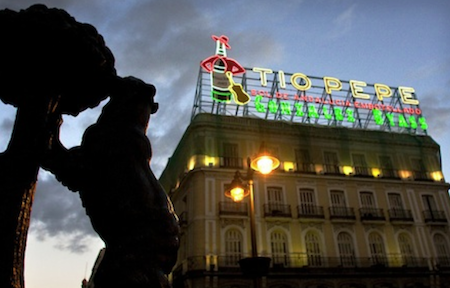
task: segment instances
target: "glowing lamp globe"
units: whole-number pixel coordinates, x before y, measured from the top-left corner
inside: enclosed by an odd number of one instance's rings
[[[229,186],[229,187],[230,188],[225,191],[225,196],[231,198],[234,202],[238,202],[243,200],[245,197],[249,195],[249,191],[246,186],[242,183],[241,176],[239,172],[240,171],[236,171],[234,178]]]
[[[258,157],[251,162],[251,168],[263,174],[268,174],[272,172],[274,170],[280,165],[280,161],[276,158],[272,156],[268,155],[263,155]]]
[[[230,190],[230,197],[234,202],[238,202],[243,200],[245,196],[245,190],[243,188],[239,187],[235,187]]]

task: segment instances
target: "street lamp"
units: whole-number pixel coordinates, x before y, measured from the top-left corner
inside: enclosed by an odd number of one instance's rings
[[[270,263],[270,258],[266,257],[258,257],[257,250],[256,236],[255,219],[254,196],[254,186],[253,177],[254,171],[258,171],[263,174],[268,174],[278,167],[281,161],[269,154],[263,143],[262,145],[259,154],[252,162],[249,156],[247,162],[248,169],[245,177],[241,175],[239,171],[236,171],[234,178],[231,183],[229,188],[225,192],[225,196],[229,197],[236,202],[242,201],[246,196],[250,196],[250,223],[251,245],[251,257],[241,259],[239,262],[243,273],[254,278],[254,284],[256,288],[260,286],[259,278],[265,275],[267,275]],[[247,181],[246,184],[242,181]]]

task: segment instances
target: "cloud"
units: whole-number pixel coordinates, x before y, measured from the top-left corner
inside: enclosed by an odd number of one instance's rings
[[[350,6],[345,10],[338,15],[333,21],[333,27],[327,35],[328,40],[329,39],[336,39],[341,37],[347,34],[352,28],[352,24],[354,20],[355,10],[357,5],[355,4],[354,4]]]
[[[35,198],[33,205],[30,229],[30,232],[35,234],[38,240],[44,241],[48,237],[55,237],[64,240],[59,248],[63,249],[67,249],[73,252],[84,252],[88,247],[89,239],[96,236],[89,219],[85,212],[78,194],[70,191],[64,187],[51,174],[41,170],[39,174]]]
[[[406,75],[407,79],[411,81],[411,82],[420,81],[429,78],[441,75],[449,72],[450,70],[450,58],[445,60],[447,61],[442,61],[442,59],[437,60],[433,62],[427,63],[410,72]]]
[[[422,95],[421,99],[428,99],[428,101],[421,101],[420,107],[423,111],[423,113],[426,117],[429,128],[429,134],[438,136],[447,135],[448,133],[448,123],[450,123],[450,114],[448,113],[450,106],[448,103],[448,99],[450,98],[450,93],[445,89],[439,87],[427,92],[426,94]],[[437,102],[440,105],[436,105]]]

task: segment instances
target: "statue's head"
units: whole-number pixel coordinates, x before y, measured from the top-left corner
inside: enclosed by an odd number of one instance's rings
[[[156,90],[154,86],[134,77],[129,76],[129,77],[122,78],[118,77],[113,86],[109,102],[106,104],[100,117],[98,123],[115,123],[115,125],[138,125],[146,130],[151,114],[155,114],[158,109],[158,103],[154,102],[154,97],[156,93]]]

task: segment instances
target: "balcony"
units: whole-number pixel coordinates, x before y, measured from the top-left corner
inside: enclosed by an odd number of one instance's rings
[[[315,173],[315,165],[312,163],[298,163],[297,166],[297,172],[304,173]]]
[[[419,181],[432,181],[432,180],[427,174],[427,172],[423,171],[412,171],[413,176],[414,180]]]
[[[382,176],[383,178],[392,179],[398,179],[400,178],[398,174],[397,170],[388,168],[382,168],[381,173],[382,171]]]
[[[243,159],[239,157],[230,157],[222,156],[221,158],[220,156],[220,161],[219,163],[221,168],[225,168],[242,169],[243,167]]]
[[[436,261],[436,265],[440,267],[441,268],[445,267],[446,268],[450,268],[450,257],[444,256],[440,256],[435,259]]]
[[[447,223],[447,219],[445,214],[444,211],[434,210],[424,210],[423,212],[424,218],[424,222],[427,223],[433,223],[437,224],[442,223]]]
[[[291,209],[291,205],[278,204],[272,203],[268,203],[270,204],[265,204],[263,205],[264,213],[264,217],[284,217],[291,218],[292,216]]]
[[[382,209],[376,208],[361,208],[359,209],[361,221],[385,221],[386,219]]]
[[[248,207],[247,203],[243,202],[232,202],[226,201],[228,202],[219,202],[219,215],[227,215],[244,216],[248,216]]]
[[[330,216],[330,220],[335,220],[339,219],[344,220],[356,220],[356,216],[355,213],[354,208],[350,207],[345,207],[335,206],[331,206],[333,207],[329,207]]]
[[[304,204],[297,206],[298,218],[309,218],[324,219],[324,210],[322,206],[319,206]]]
[[[388,209],[389,219],[392,222],[414,222],[414,218],[413,218],[411,210],[401,209],[398,208]]]
[[[359,166],[355,166],[354,169],[355,176],[364,177],[372,177],[372,175],[370,169],[367,167]]]
[[[326,174],[336,175],[340,175],[341,173],[339,167],[339,165],[335,164],[323,164],[324,172]]]
[[[264,255],[271,258],[270,273],[285,272],[323,273],[327,271],[334,273],[339,270],[343,271],[350,270],[354,272],[360,271],[363,273],[379,271],[380,268],[389,268],[391,273],[395,273],[397,271],[403,273],[408,271],[404,268],[411,268],[411,272],[414,273],[418,267],[428,271],[429,258],[414,257],[412,256],[404,257],[399,254],[389,255],[382,255],[374,257],[356,257],[351,255],[338,257],[325,257],[318,255],[308,255],[305,253],[285,253],[287,254],[269,255]],[[189,257],[182,262],[184,272],[191,271],[210,271],[242,273],[238,264],[240,260],[250,256],[243,254],[237,254],[233,255],[213,255]],[[437,264],[446,267],[450,267],[450,258],[446,257],[435,258]]]

